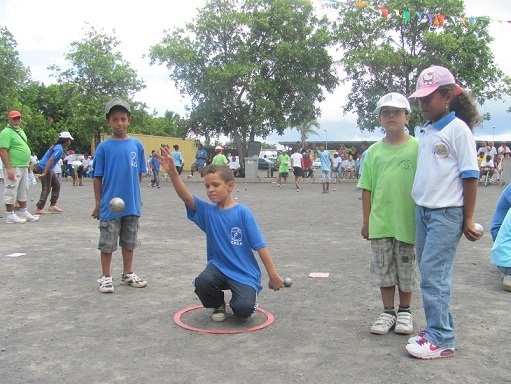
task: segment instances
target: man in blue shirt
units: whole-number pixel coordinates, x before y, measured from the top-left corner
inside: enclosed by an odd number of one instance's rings
[[[187,177],[193,177],[194,172],[197,171],[200,173],[201,177],[203,177],[203,173],[207,158],[208,155],[206,150],[204,149],[202,144],[200,143],[199,142],[198,149],[195,156],[196,160],[192,165],[191,170],[191,175]]]

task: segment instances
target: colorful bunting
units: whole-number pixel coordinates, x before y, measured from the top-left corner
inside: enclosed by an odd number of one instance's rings
[[[459,21],[466,26],[467,21],[472,24],[479,22],[482,22],[483,17],[475,17],[473,16],[468,18],[464,16],[448,16],[444,14],[425,13],[420,11],[416,11],[415,14],[419,20],[422,20],[425,14],[430,24],[439,27],[443,27],[448,19],[453,22]],[[321,1],[333,3],[341,3],[350,7],[356,7],[364,9],[368,9],[376,13],[380,13],[385,19],[389,19],[389,9],[380,2],[378,2],[378,6],[369,5],[369,1],[360,0],[356,1],[342,0],[315,0],[317,1]],[[404,23],[410,22],[412,13],[408,10],[393,9],[392,11],[395,13],[396,17],[402,19]],[[490,20],[492,21],[496,21],[502,24],[504,23],[511,24],[511,20]],[[310,4],[313,0],[305,0]]]

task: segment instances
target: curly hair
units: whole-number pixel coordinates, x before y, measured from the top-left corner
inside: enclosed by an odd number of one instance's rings
[[[210,165],[205,168],[204,175],[218,173],[220,177],[226,184],[231,181],[234,181],[234,177],[232,173],[227,165],[213,164],[211,165]]]
[[[444,97],[448,92],[452,92],[454,96],[449,106],[450,110],[455,112],[456,117],[464,121],[471,130],[482,122],[482,119],[479,113],[475,99],[471,92],[463,89],[461,93],[457,94],[455,84],[439,86],[438,90]]]

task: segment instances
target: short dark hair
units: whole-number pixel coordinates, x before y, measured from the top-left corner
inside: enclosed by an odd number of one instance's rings
[[[210,174],[218,173],[220,177],[226,184],[231,181],[234,181],[234,176],[227,165],[217,164],[212,164],[208,166],[207,166],[204,172],[205,175]]]

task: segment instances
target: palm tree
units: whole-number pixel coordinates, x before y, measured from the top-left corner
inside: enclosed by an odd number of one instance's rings
[[[300,132],[300,139],[302,143],[302,148],[307,140],[310,135],[315,135],[319,136],[319,134],[315,131],[313,127],[319,128],[320,126],[317,120],[315,119],[308,119],[300,124],[296,127],[295,127],[298,132]]]

